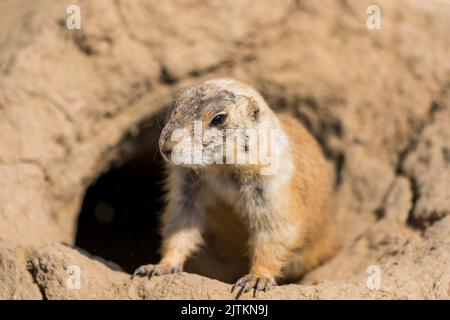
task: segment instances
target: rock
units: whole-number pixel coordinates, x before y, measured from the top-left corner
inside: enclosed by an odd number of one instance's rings
[[[12,243],[7,241],[0,241],[0,300],[12,299],[16,300],[19,299],[26,299],[39,300],[43,298],[38,286],[35,284],[31,275],[27,270],[26,265],[27,267],[26,259],[30,249]]]
[[[404,170],[408,176],[410,176],[413,182],[417,199],[412,214],[412,218],[418,225],[429,225],[436,221],[450,214],[450,163],[448,160],[447,150],[450,150],[450,105],[447,99],[445,106],[434,114],[431,123],[426,126],[418,140],[417,145],[410,153],[404,163]]]
[[[344,167],[342,173],[346,178],[342,184],[340,194],[345,195],[346,198],[351,198],[356,205],[352,210],[363,211],[374,211],[380,204],[386,191],[392,183],[394,179],[394,173],[391,166],[371,155],[362,147],[357,145],[349,148],[346,154]]]
[[[127,297],[120,295],[126,283],[129,282],[129,277],[123,273],[118,272],[111,269],[91,256],[88,256],[83,253],[60,244],[52,245],[48,245],[41,248],[32,253],[29,257],[28,268],[39,288],[41,288],[44,299],[114,299]]]
[[[411,185],[408,179],[404,177],[397,177],[394,181],[391,187],[388,192],[387,196],[382,207],[383,209],[383,214],[385,218],[398,223],[405,224],[408,220],[413,198],[412,189]]]

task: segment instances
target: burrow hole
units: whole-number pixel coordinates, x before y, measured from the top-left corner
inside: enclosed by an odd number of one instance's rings
[[[75,245],[93,254],[117,264],[126,272],[131,273],[140,265],[158,262],[159,258],[160,239],[159,230],[159,216],[163,208],[163,183],[165,176],[163,161],[158,150],[158,139],[165,113],[160,113],[145,121],[139,127],[139,134],[131,138],[126,138],[124,143],[126,151],[120,157],[119,161],[96,179],[88,188],[85,194],[78,220]]]

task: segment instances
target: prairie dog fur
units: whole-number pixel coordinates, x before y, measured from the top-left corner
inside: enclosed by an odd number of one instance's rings
[[[238,279],[233,288],[238,288],[238,296],[249,290],[257,291],[270,289],[278,279],[297,278],[332,255],[336,248],[335,226],[332,215],[332,182],[330,169],[316,141],[299,122],[286,115],[276,114],[267,104],[260,94],[247,85],[231,79],[214,79],[193,87],[180,90],[177,94],[171,115],[161,133],[159,144],[160,150],[167,162],[169,173],[168,181],[167,206],[162,216],[162,257],[158,265],[143,265],[134,272],[138,276],[154,276],[181,271],[187,259],[199,251],[204,243],[204,235],[219,233],[226,227],[224,251],[238,255],[248,255],[249,264],[247,274]],[[192,163],[175,165],[173,159],[177,143],[172,140],[176,129],[187,128],[183,135],[192,134],[195,121],[201,121],[200,127],[206,130],[212,127],[227,137],[226,129],[275,129],[279,134],[269,148],[276,146],[278,151],[274,153],[278,164],[277,171],[272,174],[262,174],[261,170],[268,165],[259,161],[249,164]],[[201,140],[202,151],[211,148],[217,150],[222,148],[213,142]],[[254,148],[243,139],[243,144],[235,147],[245,154]]]

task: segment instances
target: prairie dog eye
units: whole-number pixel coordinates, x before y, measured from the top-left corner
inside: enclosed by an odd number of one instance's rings
[[[218,126],[222,125],[225,121],[227,117],[227,114],[223,113],[219,113],[221,114],[218,114],[212,119],[210,124],[213,126]]]

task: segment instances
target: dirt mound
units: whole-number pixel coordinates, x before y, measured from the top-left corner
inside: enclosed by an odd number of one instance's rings
[[[147,280],[132,279],[114,263],[74,247],[80,214],[87,191],[105,172],[121,166],[144,150],[155,153],[154,147],[141,139],[143,130],[150,125],[150,136],[154,138],[158,130],[158,116],[170,102],[176,89],[213,77],[228,76],[250,83],[261,91],[273,108],[289,113],[303,122],[318,139],[336,171],[337,212],[343,245],[339,253],[330,261],[306,275],[300,284],[280,286],[259,297],[284,299],[345,298],[450,298],[450,76],[449,6],[429,1],[379,1],[382,14],[382,30],[369,30],[366,26],[368,1],[353,0],[343,1],[170,1],[165,2],[108,0],[81,2],[81,30],[68,30],[65,24],[69,2],[52,0],[38,1],[2,1],[0,8],[7,18],[0,20],[0,166],[0,299],[23,298],[48,299],[79,298],[143,299],[198,298],[212,299],[231,298],[228,284],[191,273],[185,273]],[[381,271],[381,287],[372,289],[367,284],[373,270]],[[117,249],[126,251],[127,243],[115,244]],[[149,160],[149,168],[157,170],[157,162]],[[73,287],[73,277],[78,275],[81,282]],[[148,214],[157,215],[155,207]]]

